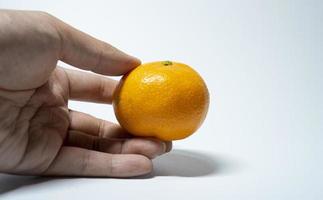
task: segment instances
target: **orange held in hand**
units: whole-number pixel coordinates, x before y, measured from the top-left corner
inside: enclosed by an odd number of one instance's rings
[[[203,80],[195,70],[185,64],[166,61],[143,64],[133,70],[122,78],[115,92],[114,96],[113,105],[116,116],[121,126],[133,135],[155,137],[166,141],[183,139],[189,136],[197,130],[204,120],[207,113],[209,102],[209,95],[208,90]]]

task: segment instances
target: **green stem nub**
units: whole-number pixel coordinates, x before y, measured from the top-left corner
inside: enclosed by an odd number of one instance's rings
[[[163,61],[163,63],[162,61],[163,65],[168,66],[174,64],[170,61]]]

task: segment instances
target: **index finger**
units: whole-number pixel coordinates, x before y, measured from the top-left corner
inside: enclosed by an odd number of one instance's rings
[[[126,73],[137,66],[141,63],[139,59],[129,55],[121,51],[109,44],[105,42],[99,40],[85,33],[78,30],[58,19],[52,16],[51,15],[51,20],[57,31],[60,37],[61,48],[59,56],[59,59],[78,68],[93,71],[93,72],[105,75],[122,75]]]

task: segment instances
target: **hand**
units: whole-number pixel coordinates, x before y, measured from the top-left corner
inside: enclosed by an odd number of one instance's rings
[[[157,140],[131,137],[117,125],[80,112],[68,110],[68,99],[103,103],[112,103],[112,94],[118,82],[96,74],[65,69],[56,66],[59,59],[81,69],[104,75],[122,75],[140,64],[139,60],[124,53],[109,45],[75,29],[52,16],[42,12],[0,10],[0,172],[28,175],[81,176],[125,177],[146,174],[152,170],[152,164],[151,159],[166,152],[171,149],[171,143]]]

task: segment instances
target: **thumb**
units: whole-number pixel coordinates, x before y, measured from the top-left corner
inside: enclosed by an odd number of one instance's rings
[[[60,37],[61,41],[61,48],[59,58],[61,60],[76,67],[81,69],[93,71],[93,72],[105,75],[122,75],[141,64],[140,60],[121,51],[109,44],[94,38],[89,35],[74,28],[60,20],[54,17],[52,19]]]

